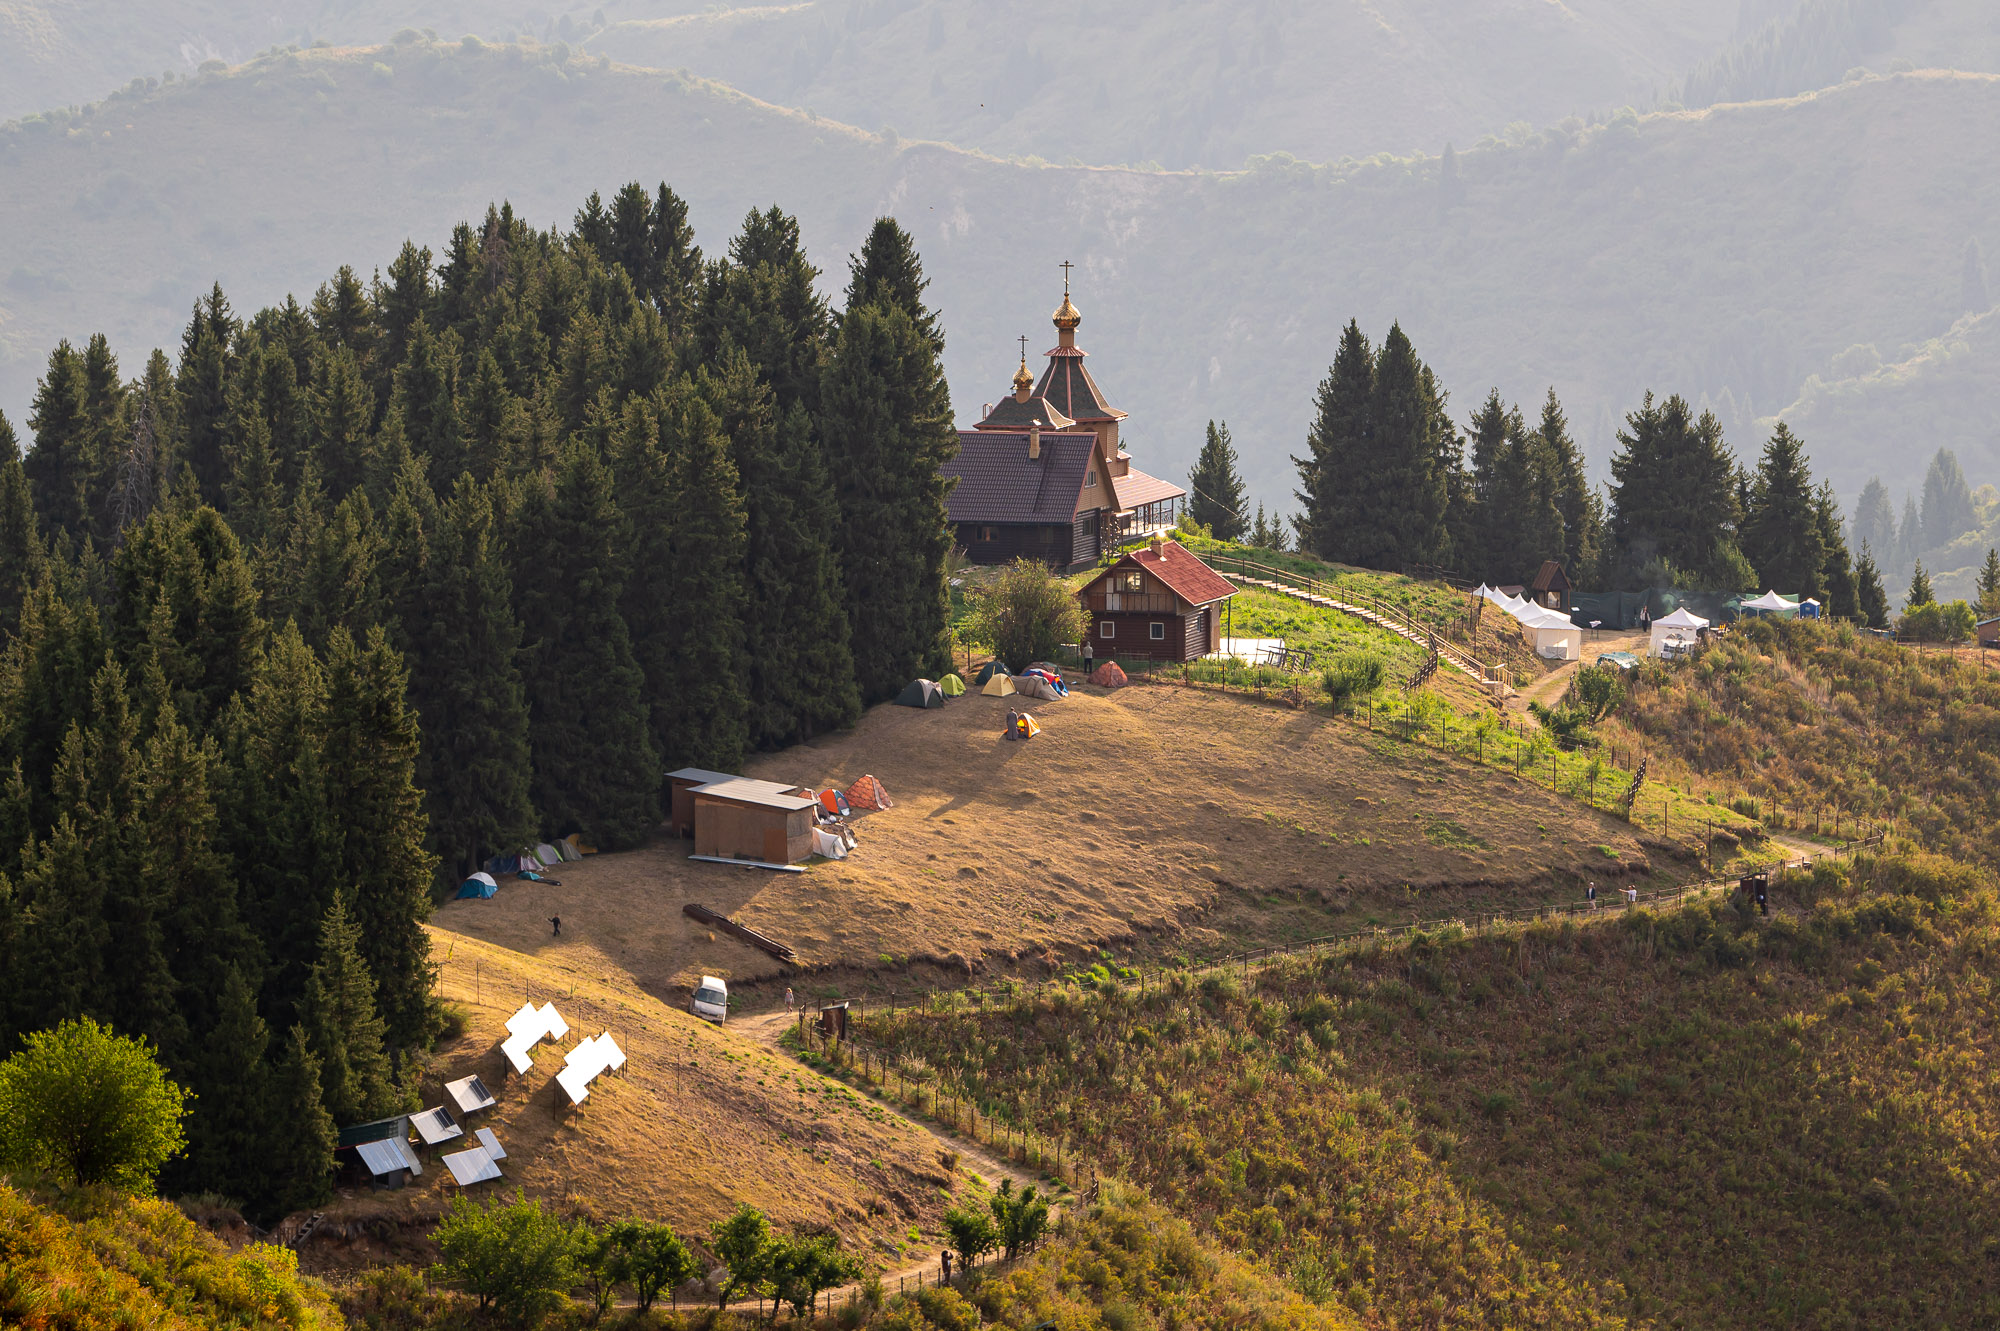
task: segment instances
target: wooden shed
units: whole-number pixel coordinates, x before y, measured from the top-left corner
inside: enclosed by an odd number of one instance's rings
[[[773,783],[734,777],[692,788],[695,854],[782,864],[803,862],[813,854],[815,800],[782,791]]]
[[[692,838],[695,833],[695,803],[693,792],[699,786],[739,779],[731,774],[692,768],[685,768],[667,774],[670,793],[669,823],[674,834],[683,838]]]

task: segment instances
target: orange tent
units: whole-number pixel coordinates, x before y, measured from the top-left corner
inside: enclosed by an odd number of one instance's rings
[[[849,787],[845,794],[849,805],[856,810],[884,810],[894,807],[892,799],[877,778],[872,775],[865,775]]]
[[[1108,688],[1124,687],[1128,682],[1127,676],[1115,661],[1104,661],[1089,677],[1089,683]]]

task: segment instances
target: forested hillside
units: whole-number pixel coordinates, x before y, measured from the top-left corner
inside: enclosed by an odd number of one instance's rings
[[[2000,31],[1996,31],[1991,8],[1980,0],[1746,0],[1742,10],[1745,21],[1763,13],[1765,19],[1742,39],[1693,70],[1675,93],[1691,106],[1789,96],[1837,84],[1861,69],[1879,73],[1916,68],[2000,72]]]
[[[1711,403],[1741,453],[1804,381],[1862,341],[1892,362],[1960,317],[1967,240],[2000,253],[2000,141],[1981,131],[2000,107],[2000,82],[1982,77],[1908,77],[1862,82],[1797,102],[1554,128],[1514,146],[1459,153],[1448,175],[1436,158],[1320,170],[1270,160],[1246,174],[1208,175],[1017,166],[937,147],[911,147],[763,105],[710,85],[559,58],[550,48],[477,49],[413,42],[365,53],[302,53],[260,61],[239,72],[119,97],[79,119],[46,118],[0,130],[0,160],[16,185],[0,202],[11,250],[0,288],[0,401],[23,413],[48,346],[102,328],[121,349],[171,344],[184,320],[187,293],[218,279],[246,305],[309,288],[342,261],[384,264],[407,235],[437,235],[499,195],[527,216],[562,216],[603,180],[669,178],[706,234],[732,229],[747,210],[783,197],[815,252],[851,252],[880,210],[903,217],[922,246],[950,337],[946,358],[962,416],[1003,391],[1020,333],[1044,336],[1065,256],[1079,261],[1080,340],[1113,403],[1133,413],[1125,434],[1146,469],[1172,476],[1192,463],[1208,418],[1230,421],[1253,496],[1290,509],[1291,465],[1312,415],[1312,393],[1350,316],[1376,331],[1399,319],[1454,395],[1450,410],[1461,423],[1490,386],[1525,404],[1556,386],[1586,459],[1600,478],[1617,423],[1649,388]],[[1827,443],[1805,435],[1818,472],[1851,497],[1886,456],[1873,438]],[[1955,449],[1975,479],[2000,469],[1991,435],[1958,439],[1915,400],[1900,428]],[[1915,486],[1923,454],[1895,450],[1892,487]]]

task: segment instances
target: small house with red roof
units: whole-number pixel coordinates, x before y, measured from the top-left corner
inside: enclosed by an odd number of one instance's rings
[[[1107,567],[1077,593],[1088,619],[1088,644],[1097,658],[1147,659],[1180,662],[1193,661],[1220,649],[1220,612],[1236,588],[1177,541],[1156,538]]]
[[[1075,342],[1081,319],[1065,283],[1063,301],[1053,317],[1059,340],[1038,383],[1029,372],[1024,348],[1011,395],[987,407],[975,428],[959,431],[959,455],[940,470],[955,481],[946,502],[956,541],[973,563],[991,564],[1026,557],[1060,568],[1094,564],[1103,550],[1174,527],[1187,491],[1134,468],[1119,443],[1120,424],[1128,414],[1110,406],[1084,363],[1085,353]]]

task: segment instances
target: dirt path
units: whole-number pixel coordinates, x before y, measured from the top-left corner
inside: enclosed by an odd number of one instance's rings
[[[1508,709],[1532,717],[1527,706],[1532,702],[1550,708],[1561,698],[1576,673],[1583,665],[1593,663],[1603,653],[1623,651],[1643,656],[1648,649],[1648,634],[1614,634],[1608,631],[1587,631],[1581,659],[1563,664],[1511,696],[1505,704]]]
[[[975,1175],[990,1188],[997,1187],[1002,1179],[1011,1180],[1017,1189],[1045,1186],[1043,1177],[996,1155],[980,1143],[940,1129],[932,1123],[906,1113],[902,1107],[886,1097],[870,1097],[882,1110],[899,1118],[916,1131],[928,1135],[939,1151],[957,1153],[960,1169]],[[785,1031],[793,1027],[796,1017],[781,1010],[730,1020],[729,1028],[788,1059],[794,1057],[780,1042]],[[896,1292],[906,1284],[913,1287],[937,1283],[941,1266],[935,1254],[922,1261],[882,1272],[880,1277],[886,1292]],[[857,1284],[832,1290],[833,1304],[839,1304],[861,1287]],[[1063,1208],[1051,1200],[1050,1228]]]

